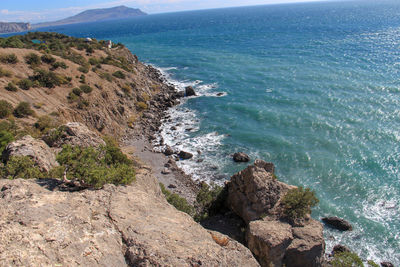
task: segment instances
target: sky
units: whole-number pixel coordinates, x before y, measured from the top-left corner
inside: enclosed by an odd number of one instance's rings
[[[101,8],[106,8],[121,5],[136,8],[140,8],[141,10],[150,14],[159,13],[180,11],[228,7],[258,5],[268,4],[287,3],[304,2],[319,1],[317,0],[228,0],[140,0],[53,0],[0,0],[0,22],[29,22],[34,23],[38,22],[51,21],[68,17],[88,9]]]

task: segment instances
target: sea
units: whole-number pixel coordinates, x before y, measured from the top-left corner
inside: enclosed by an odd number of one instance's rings
[[[194,159],[179,162],[180,166],[197,180],[222,184],[234,173],[246,167],[247,163],[233,163],[231,154],[239,151],[248,153],[253,161],[257,158],[275,163],[277,178],[287,183],[312,188],[320,201],[311,214],[316,220],[326,216],[338,216],[349,221],[355,229],[350,232],[342,232],[326,227],[324,233],[327,244],[327,254],[336,243],[346,245],[361,256],[363,260],[390,261],[396,266],[400,265],[400,0],[367,1],[333,1],[255,6],[157,14],[130,19],[45,28],[39,30],[54,31],[78,37],[89,37],[123,43],[144,62],[156,67],[181,91],[187,86],[193,86],[198,96],[186,98],[180,105],[168,110],[172,120],[163,122],[161,135],[167,145],[194,153]]]

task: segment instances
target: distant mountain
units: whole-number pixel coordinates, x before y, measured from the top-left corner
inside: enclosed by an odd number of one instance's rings
[[[0,33],[8,33],[17,32],[26,31],[31,29],[31,25],[28,23],[16,23],[12,22],[10,23],[4,22],[0,22]]]
[[[64,19],[52,22],[48,22],[31,25],[35,28],[61,25],[72,24],[87,22],[93,22],[100,21],[113,20],[148,15],[139,9],[130,8],[125,6],[117,6],[117,7],[101,9],[93,9],[84,11],[74,16]]]

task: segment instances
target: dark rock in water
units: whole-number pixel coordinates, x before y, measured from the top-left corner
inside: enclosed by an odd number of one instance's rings
[[[382,267],[394,267],[394,265],[390,262],[382,262],[380,263]]]
[[[350,252],[350,249],[347,247],[343,245],[339,244],[334,246],[332,251],[331,254],[334,255],[336,253]]]
[[[169,146],[167,145],[164,151],[164,153],[166,156],[170,156],[170,155],[174,154],[174,153],[173,149]]]
[[[178,155],[180,158],[185,159],[183,160],[189,159],[193,157],[193,154],[189,153],[190,152],[180,151]]]
[[[199,159],[195,162],[200,163],[204,161],[204,159]]]
[[[217,96],[223,96],[225,94],[223,93],[219,92],[221,93],[217,93]]]
[[[178,98],[183,98],[185,96],[185,92],[184,91],[180,91],[176,93],[175,97]]]
[[[193,130],[193,128],[189,128],[185,129],[185,131],[189,132]]]
[[[191,86],[189,86],[185,88],[185,94],[187,97],[190,96],[196,96],[196,94],[194,88]]]
[[[351,224],[343,219],[336,217],[325,217],[321,219],[324,223],[336,229],[343,231],[352,231],[353,229]]]
[[[248,162],[250,161],[250,157],[246,154],[242,152],[238,152],[233,155],[233,160],[236,162]]]
[[[170,129],[171,130],[173,130],[174,131],[178,129],[174,126],[173,125]]]
[[[173,189],[178,187],[175,185],[171,184],[167,187]]]

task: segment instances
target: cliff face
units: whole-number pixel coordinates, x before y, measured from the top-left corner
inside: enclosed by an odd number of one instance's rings
[[[0,33],[11,33],[16,32],[27,31],[31,29],[31,27],[30,23],[12,23],[0,22]]]

